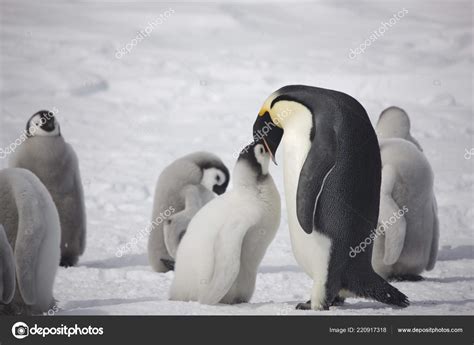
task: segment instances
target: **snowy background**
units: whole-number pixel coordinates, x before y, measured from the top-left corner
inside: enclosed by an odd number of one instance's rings
[[[19,137],[29,117],[37,110],[57,108],[63,135],[74,147],[80,159],[88,216],[87,249],[76,268],[59,268],[54,290],[62,314],[353,314],[472,314],[474,309],[474,195],[474,157],[465,160],[464,153],[474,147],[472,75],[473,66],[472,23],[472,1],[448,1],[373,2],[323,1],[315,3],[279,2],[256,5],[236,2],[214,3],[200,2],[172,3],[117,1],[0,1],[0,45],[0,147],[5,147]],[[435,171],[435,190],[438,201],[441,234],[439,259],[434,270],[423,275],[428,279],[418,283],[394,283],[411,299],[411,306],[401,311],[364,299],[348,299],[346,305],[324,312],[294,311],[295,304],[308,300],[311,282],[296,264],[291,250],[285,209],[281,226],[262,263],[251,303],[235,306],[202,306],[196,303],[169,302],[167,298],[173,272],[162,274],[152,272],[146,258],[146,241],[142,241],[129,255],[119,258],[115,256],[116,251],[147,225],[150,219],[154,186],[160,171],[176,158],[195,150],[209,150],[219,155],[231,169],[235,163],[234,155],[251,140],[251,126],[262,103],[270,93],[284,85],[295,83],[306,84],[339,90],[352,95],[364,105],[374,123],[385,106],[395,105],[405,108],[412,119],[412,133],[420,142]],[[355,59],[349,59],[350,50],[358,46],[403,7],[409,12]],[[120,60],[115,53],[137,36],[138,32],[170,8],[175,12]],[[283,195],[282,168],[273,166],[271,171]],[[0,168],[7,167],[7,159],[0,159]]]

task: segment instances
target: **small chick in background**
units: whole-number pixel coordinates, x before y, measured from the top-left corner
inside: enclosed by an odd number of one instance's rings
[[[48,190],[52,197],[59,213],[61,228],[61,256],[60,265],[65,267],[74,266],[78,262],[79,256],[84,253],[86,242],[86,212],[83,189],[77,156],[71,145],[67,143],[61,133],[60,126],[54,114],[49,111],[43,110],[34,114],[29,120],[26,127],[28,139],[22,144],[12,157],[10,161],[10,167],[28,169],[38,177]]]
[[[372,265],[375,271],[385,279],[415,281],[424,279],[419,275],[425,270],[430,270],[434,268],[438,252],[439,230],[437,205],[433,189],[434,177],[432,169],[418,142],[410,135],[410,121],[405,111],[396,107],[390,107],[383,111],[379,119],[376,130],[379,140],[382,164],[382,175],[379,222],[384,228],[384,234],[375,238],[372,256]],[[396,222],[389,221],[392,217]]]
[[[166,272],[174,269],[174,260],[178,246],[193,216],[207,203],[214,198],[215,194],[219,195],[225,192],[230,179],[229,171],[220,158],[209,152],[197,152],[185,156],[175,161],[165,168],[160,175],[156,186],[154,200],[152,219],[153,226],[148,243],[148,258],[153,269],[157,272]],[[169,213],[170,208],[174,212],[162,222],[153,222],[164,213]]]

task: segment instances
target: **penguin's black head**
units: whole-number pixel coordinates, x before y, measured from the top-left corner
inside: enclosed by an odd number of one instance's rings
[[[275,123],[272,119],[269,112],[267,111],[262,114],[259,114],[253,126],[253,133],[254,141],[259,141],[264,145],[265,149],[270,155],[273,161],[276,163],[275,157],[277,149],[281,141],[283,134],[283,129],[279,127]]]
[[[304,113],[308,114],[312,117],[306,101],[310,95],[310,87],[301,85],[290,85],[282,88],[270,95],[264,103],[253,126],[253,136],[256,141],[260,140],[263,142],[266,149],[270,154],[273,161],[276,165],[275,155],[284,133],[285,124],[289,121],[294,114],[299,113]]]
[[[41,110],[31,116],[26,126],[27,137],[40,136],[60,136],[60,128],[58,123],[55,118],[54,113],[46,110]]]
[[[201,164],[200,167],[203,173],[201,182],[204,186],[218,195],[223,194],[226,190],[229,183],[230,178],[230,174],[228,168],[219,160],[213,160]]]
[[[245,147],[240,153],[237,161],[238,163],[244,161],[249,165],[252,170],[256,173],[258,177],[262,176],[266,176],[268,173],[268,169],[270,158],[270,154],[266,150],[264,142],[261,140],[259,141],[254,141]]]

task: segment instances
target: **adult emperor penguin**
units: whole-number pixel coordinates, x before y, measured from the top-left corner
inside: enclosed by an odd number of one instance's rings
[[[148,258],[153,269],[157,272],[164,272],[174,269],[174,258],[180,241],[191,219],[201,207],[214,198],[214,193],[219,195],[225,192],[230,179],[229,171],[220,158],[210,152],[195,152],[178,159],[165,168],[160,175],[156,186],[152,217],[152,226],[148,244]],[[170,209],[174,212],[170,217],[163,217]],[[163,223],[155,220],[166,218]]]
[[[56,207],[50,194],[38,178],[26,169],[9,169],[0,170],[0,225],[0,248],[0,265],[3,282],[3,294],[0,306],[0,314],[35,314],[45,312],[54,305],[53,292],[53,286],[60,258],[60,222]],[[14,288],[14,296],[10,294]]]
[[[82,184],[77,157],[71,145],[66,142],[61,134],[60,127],[53,113],[45,110],[36,113],[29,119],[26,129],[28,138],[19,148],[10,161],[10,167],[24,168],[33,172],[43,183],[51,194],[59,213],[61,226],[61,256],[60,265],[66,267],[75,265],[85,249],[86,235],[86,215]]]
[[[371,298],[384,303],[404,307],[408,305],[407,297],[374,272],[371,266],[371,248],[353,258],[349,256],[351,246],[356,246],[365,240],[377,225],[379,208],[381,169],[380,152],[376,135],[365,110],[355,99],[343,93],[309,86],[294,85],[284,87],[274,93],[264,102],[254,125],[254,137],[262,139],[273,158],[281,140],[284,145],[284,179],[291,243],[297,262],[313,280],[310,302],[298,304],[297,309],[328,309],[340,292],[344,294],[348,291],[357,296]]]
[[[421,151],[423,151],[418,141],[411,135],[410,130],[411,126],[409,117],[407,113],[402,109],[395,106],[391,106],[382,111],[376,126],[376,132],[379,138],[401,138],[411,142]]]
[[[225,303],[230,304],[248,302],[254,293],[257,270],[266,250],[276,233],[280,222],[280,197],[272,178],[268,172],[268,168],[270,157],[261,143],[252,143],[242,151],[235,166],[233,176],[233,189],[211,201],[194,216],[178,249],[175,274],[170,293],[171,300],[196,301],[205,304]]]
[[[433,189],[433,172],[429,163],[415,139],[409,133],[409,123],[408,116],[400,108],[392,107],[382,112],[377,126],[377,130],[380,141],[380,147],[382,163],[382,179],[379,223],[386,227],[384,234],[375,238],[372,259],[372,264],[375,271],[384,278],[388,279],[416,281],[423,279],[419,274],[425,270],[431,270],[435,264],[438,250],[439,230],[436,201]],[[396,215],[394,224],[388,220]]]

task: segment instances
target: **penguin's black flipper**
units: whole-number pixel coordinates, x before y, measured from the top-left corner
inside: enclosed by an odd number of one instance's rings
[[[318,216],[317,212],[318,200],[322,192],[325,181],[334,167],[336,159],[337,143],[336,134],[334,129],[328,125],[316,130],[314,141],[301,171],[298,184],[297,195],[297,217],[300,224],[304,231],[309,234],[313,232],[314,226],[319,226],[316,223]],[[323,124],[318,124],[315,126],[320,126]]]
[[[397,306],[403,308],[407,307],[410,304],[407,296],[402,293],[374,272],[371,274],[362,274],[354,272],[350,281],[350,291],[354,292],[357,296],[373,299],[385,304]]]

